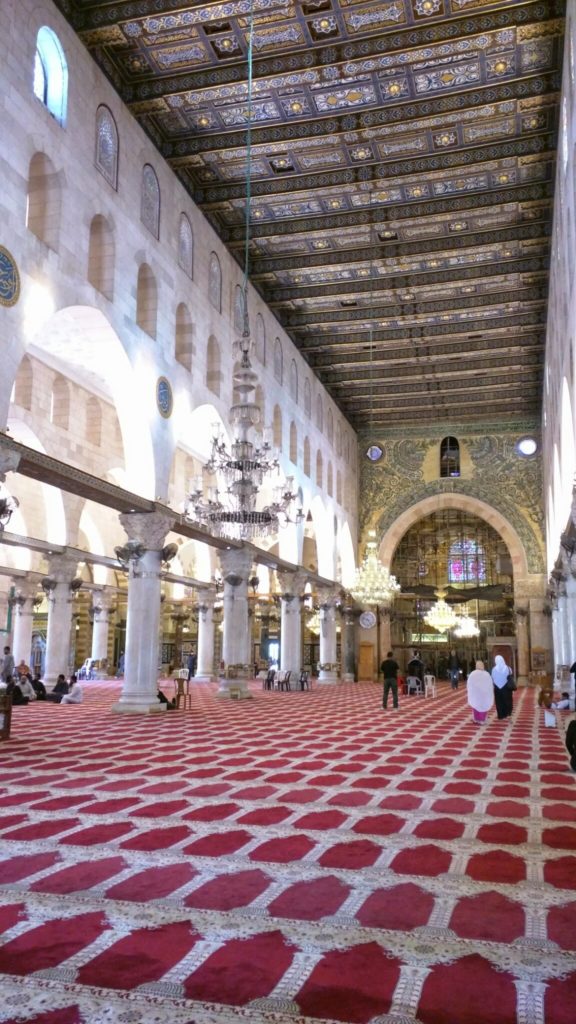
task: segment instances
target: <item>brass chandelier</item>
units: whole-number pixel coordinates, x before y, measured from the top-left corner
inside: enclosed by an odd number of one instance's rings
[[[362,564],[357,568],[354,582],[350,588],[350,593],[359,604],[366,605],[385,605],[391,602],[395,594],[400,591],[401,587],[395,576],[391,575],[378,559],[377,550],[376,533],[372,529],[369,534],[365,555]]]

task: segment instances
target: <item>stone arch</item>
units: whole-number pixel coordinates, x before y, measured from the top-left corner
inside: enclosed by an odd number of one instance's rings
[[[118,132],[115,120],[107,105],[99,105],[96,116],[95,165],[98,170],[113,188],[117,189],[118,171],[118,161],[119,149]]]
[[[282,451],[283,445],[283,427],[282,412],[279,405],[275,405],[273,413],[273,444],[280,451]]]
[[[26,226],[36,237],[54,251],[58,251],[61,210],[61,188],[58,174],[50,158],[44,152],[36,152],[31,159],[29,167],[26,218]]]
[[[206,380],[206,386],[215,396],[220,397],[221,379],[221,368],[220,347],[215,337],[210,334],[207,347]]]
[[[316,473],[315,480],[317,487],[322,488],[323,486],[323,461],[322,452],[318,448],[316,456]]]
[[[297,465],[298,457],[298,441],[296,424],[292,420],[290,427],[289,457],[291,462],[295,465]]]
[[[153,272],[148,264],[144,263],[138,268],[137,286],[136,321],[139,327],[152,338],[156,338],[157,323],[158,301],[156,280]]]
[[[26,354],[22,359],[16,377],[13,392],[13,402],[22,408],[31,411],[32,409],[33,385],[33,369],[32,362]]]
[[[151,164],[145,164],[142,169],[141,190],[140,219],[144,225],[157,240],[159,237],[160,223],[160,188],[157,175]]]
[[[183,211],[180,215],[178,237],[178,265],[186,274],[191,279],[193,279],[194,249],[194,240],[192,228],[190,221],[187,215]]]
[[[192,367],[193,345],[193,326],[190,314],[188,308],[185,303],[179,303],[176,310],[175,339],[175,355],[176,361],[190,371]]]
[[[89,238],[88,267],[88,280],[92,286],[109,300],[113,300],[114,284],[115,248],[113,233],[109,223],[103,215],[98,214],[93,217],[90,225]]]
[[[506,543],[511,556],[514,580],[525,579],[529,574],[526,551],[518,534],[506,518],[497,510],[482,500],[460,493],[444,493],[427,497],[417,502],[400,514],[384,534],[380,542],[379,555],[383,565],[390,571],[394,554],[399,542],[410,527],[420,519],[437,511],[454,508],[475,515],[491,525]]]
[[[222,291],[222,273],[219,259],[216,253],[211,252],[209,262],[209,284],[208,288],[209,294],[209,300],[214,309],[221,313]]]
[[[308,436],[304,437],[303,456],[303,471],[306,476],[311,477],[311,451],[310,442]]]

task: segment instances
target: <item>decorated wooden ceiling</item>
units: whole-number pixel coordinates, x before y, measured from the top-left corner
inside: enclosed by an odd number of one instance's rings
[[[537,416],[540,405],[564,19],[564,0],[490,2],[486,0],[238,0],[225,3],[183,3],[176,0],[56,0],[61,9],[127,105],[241,265],[244,259],[248,105],[248,41],[251,8],[253,19],[251,145],[250,278],[356,429],[374,430],[391,423],[409,426]]]

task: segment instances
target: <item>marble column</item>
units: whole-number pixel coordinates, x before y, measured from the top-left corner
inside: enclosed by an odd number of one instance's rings
[[[320,667],[318,679],[318,683],[333,683],[339,680],[339,667],[337,663],[336,606],[337,597],[330,591],[320,592],[320,649],[319,653]]]
[[[196,683],[208,682],[214,680],[214,645],[215,631],[213,614],[214,612],[215,594],[214,590],[206,590],[199,593],[198,610],[198,627],[197,650],[198,660],[196,673],[191,682]]]
[[[277,573],[281,591],[281,643],[280,666],[281,671],[290,671],[292,675],[292,683],[298,678],[302,668],[302,636],[300,595],[304,590],[306,578],[303,574]]]
[[[569,666],[573,664],[576,659],[576,580],[571,572],[567,577],[566,586],[567,626],[567,651],[568,657],[565,663]]]
[[[219,553],[224,585],[223,594],[223,635],[222,658],[224,665],[224,672],[220,675],[217,696],[226,699],[250,699],[252,695],[248,687],[248,680],[252,674],[250,643],[248,627],[248,580],[251,574],[253,559],[251,553],[244,549],[229,549]]]
[[[566,666],[572,663],[569,659],[568,605],[566,590],[564,579],[560,584],[558,596],[558,649],[557,666],[561,665]]]
[[[173,518],[162,513],[121,513],[120,521],[130,540],[124,550],[129,565],[125,663],[122,693],[119,701],[111,709],[118,713],[161,713],[167,707],[157,699],[159,666],[159,633],[161,594],[162,550],[165,537],[173,524]]]
[[[34,602],[40,585],[30,581],[22,581],[14,579],[15,590],[13,606],[12,635],[12,651],[16,666],[23,660],[27,665],[31,665],[31,655],[34,609]]]
[[[529,648],[528,625],[528,608],[527,603],[516,605],[514,609],[515,617],[517,652],[517,683],[520,685],[527,685],[529,680]]]
[[[108,667],[108,646],[111,610],[114,606],[114,595],[103,590],[92,591],[92,603],[93,625],[92,635],[91,658],[99,662],[99,666],[95,671],[95,678],[107,678],[109,674]]]
[[[345,606],[343,610],[342,623],[342,680],[348,682],[354,682],[356,677],[356,615],[352,606]]]
[[[530,642],[532,654],[536,651],[545,656],[545,664],[544,671],[548,672],[552,671],[554,659],[553,628],[552,610],[547,600],[542,598],[531,598],[529,603],[530,611]],[[533,663],[531,668],[536,669]]]
[[[51,689],[60,673],[68,675],[73,668],[70,664],[71,648],[71,633],[74,593],[70,586],[76,574],[78,559],[76,555],[64,553],[49,557],[49,575],[42,581],[41,586],[47,592],[48,606],[47,639],[46,644],[44,680],[47,689]]]
[[[380,618],[380,649],[379,654],[380,660],[377,667],[378,673],[380,670],[380,664],[390,650],[392,650],[391,629],[391,609],[389,605],[380,606],[379,614]]]

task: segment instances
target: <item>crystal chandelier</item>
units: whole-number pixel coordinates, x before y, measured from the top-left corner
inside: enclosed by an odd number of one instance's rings
[[[469,616],[466,610],[463,616],[459,616],[457,624],[454,630],[454,635],[463,638],[471,638],[479,636],[480,630],[475,620]]]
[[[361,566],[357,569],[353,585],[349,588],[352,595],[357,602],[364,605],[387,605],[401,588],[395,577],[382,565],[377,556],[376,531],[369,531],[366,553]]]
[[[273,488],[272,501],[262,505],[260,490],[263,480],[280,469],[278,458],[267,439],[258,445],[250,439],[250,433],[261,422],[261,408],[251,397],[259,380],[251,365],[250,356],[251,342],[247,300],[250,232],[251,180],[252,65],[253,13],[251,4],[248,40],[248,60],[246,154],[246,183],[243,303],[243,336],[233,344],[239,356],[239,366],[233,377],[234,390],[241,398],[230,410],[230,419],[235,431],[233,442],[228,446],[217,425],[211,443],[211,453],[201,475],[195,479],[185,507],[185,516],[205,526],[213,535],[248,541],[277,533],[280,528],[303,520],[303,510],[292,511],[297,494],[292,493],[292,476]]]
[[[447,632],[452,629],[459,622],[458,617],[453,610],[449,607],[444,598],[446,593],[444,590],[437,590],[436,595],[438,599],[428,612],[424,617],[424,621],[430,626],[441,633]]]

